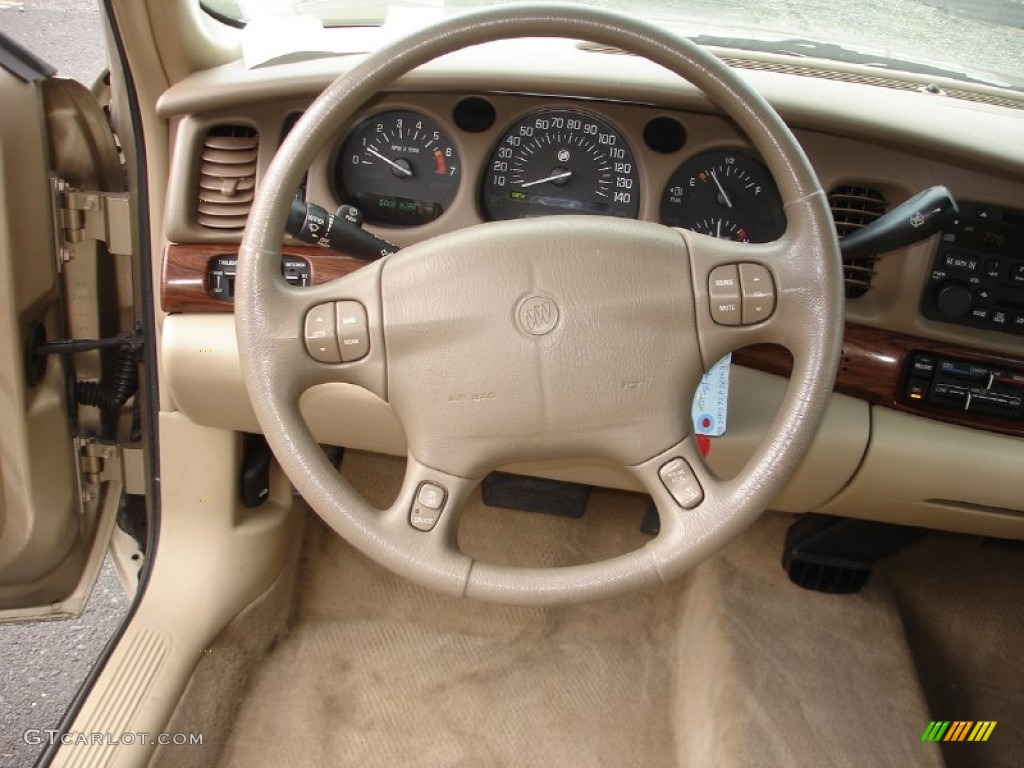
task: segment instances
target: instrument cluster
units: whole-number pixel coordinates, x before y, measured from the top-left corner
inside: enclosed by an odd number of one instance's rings
[[[766,242],[780,238],[786,225],[781,198],[768,169],[751,151],[717,146],[682,152],[688,138],[684,126],[674,117],[659,115],[645,123],[641,136],[628,134],[608,117],[587,109],[560,106],[530,110],[518,116],[489,144],[489,155],[477,149],[464,159],[457,138],[461,132],[479,134],[489,130],[497,117],[489,102],[475,97],[459,101],[450,126],[420,111],[384,108],[351,127],[335,156],[331,171],[333,187],[341,201],[358,207],[369,222],[383,227],[414,228],[442,218],[449,212],[463,184],[476,185],[472,198],[482,219],[494,221],[537,216],[576,214],[639,218],[645,189],[642,169],[673,162],[676,166],[660,191],[656,217],[663,224],[735,241]]]

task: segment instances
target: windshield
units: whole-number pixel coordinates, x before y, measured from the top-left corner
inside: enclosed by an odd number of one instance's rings
[[[1024,86],[1024,0],[785,0],[589,0],[588,4],[624,11],[678,26],[680,33],[708,44],[846,61],[884,68],[978,81],[1020,89]],[[239,24],[271,16],[312,15],[328,27],[382,25],[400,14],[407,29],[411,18],[427,20],[477,6],[505,4],[498,0],[248,0],[203,0],[203,7],[222,20]]]

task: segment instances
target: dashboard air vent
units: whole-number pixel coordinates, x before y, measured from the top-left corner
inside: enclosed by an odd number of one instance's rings
[[[254,195],[258,150],[258,135],[253,129],[245,126],[222,125],[212,128],[206,135],[202,149],[199,181],[197,219],[200,226],[220,230],[242,230],[245,226]]]
[[[883,195],[875,189],[864,186],[845,185],[837,187],[830,192],[828,197],[838,236],[841,238],[869,224],[884,214],[887,209],[887,203]],[[844,259],[844,274],[847,298],[856,298],[865,294],[870,290],[874,272],[875,256],[853,259]]]

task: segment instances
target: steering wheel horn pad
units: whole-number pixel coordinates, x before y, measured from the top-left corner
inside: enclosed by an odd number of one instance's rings
[[[633,221],[572,216],[483,225],[435,239],[396,254],[383,266],[382,293],[388,375],[388,399],[406,430],[410,452],[426,464],[465,477],[481,477],[489,470],[518,461],[600,456],[628,466],[640,463],[689,434],[689,403],[680,393],[693,392],[703,371],[696,333],[689,264],[682,236],[669,228]]]

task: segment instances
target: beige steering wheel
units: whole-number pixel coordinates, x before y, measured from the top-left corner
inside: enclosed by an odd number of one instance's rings
[[[625,16],[580,6],[497,6],[444,21],[377,52],[326,88],[295,126],[262,180],[244,237],[238,266],[235,313],[242,369],[256,416],[281,465],[306,500],[331,527],[362,552],[401,575],[447,593],[506,603],[551,604],[598,598],[676,577],[714,552],[757,518],[793,472],[815,433],[832,387],[841,346],[843,317],[841,261],[827,201],[799,144],[771,107],[715,57],[665,30]],[[746,132],[768,164],[783,197],[788,227],[782,239],[768,244],[738,244],[650,223],[593,216],[561,216],[480,225],[418,244],[325,285],[302,289],[288,287],[280,273],[281,236],[294,190],[317,152],[362,104],[405,72],[448,52],[500,38],[558,36],[612,45],[646,57],[697,85]],[[599,456],[619,463],[637,476],[657,504],[662,531],[641,549],[591,564],[545,569],[506,567],[474,561],[457,549],[456,530],[461,505],[485,473],[510,462]],[[721,480],[704,465],[691,433],[690,401],[703,371],[733,348],[765,342],[786,346],[795,360],[791,381],[770,431],[736,478]],[[325,458],[299,413],[299,397],[308,387],[327,382],[348,382],[365,388],[390,403],[405,428],[409,456],[402,490],[391,508],[379,511],[353,490]],[[307,352],[303,329],[319,317],[351,334],[351,362],[320,363]]]

